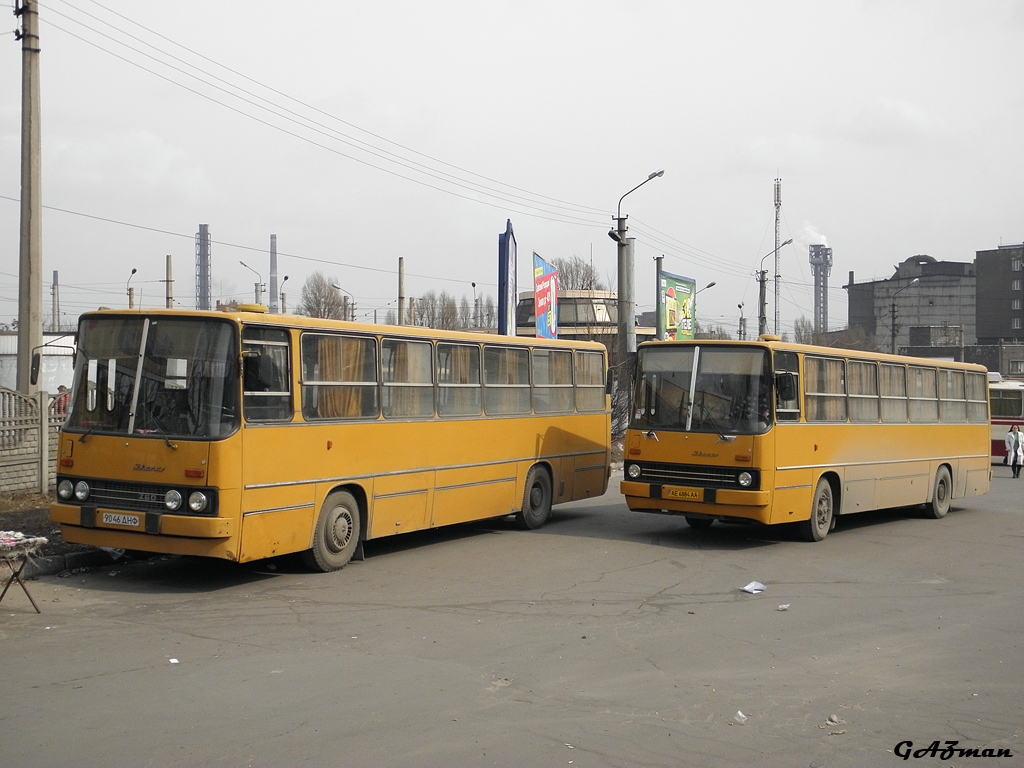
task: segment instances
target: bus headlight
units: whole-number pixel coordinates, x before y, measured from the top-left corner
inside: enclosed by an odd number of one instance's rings
[[[68,500],[74,495],[74,487],[70,480],[64,479],[57,485],[57,494],[60,499],[64,500]]]
[[[737,478],[738,482],[741,487],[748,488],[752,485],[753,477],[750,472],[743,471],[739,474]]]
[[[191,510],[198,513],[204,511],[208,505],[208,500],[205,494],[200,491],[196,491],[190,494],[188,503]]]
[[[83,501],[87,500],[90,494],[90,488],[87,482],[83,481],[78,481],[74,487],[74,496],[79,501]]]
[[[640,477],[641,473],[641,469],[639,465],[635,464],[628,465],[627,472],[628,476],[632,479],[636,479]]]
[[[182,504],[183,498],[180,492],[172,489],[165,493],[164,502],[165,505],[169,510],[174,511],[178,510]]]

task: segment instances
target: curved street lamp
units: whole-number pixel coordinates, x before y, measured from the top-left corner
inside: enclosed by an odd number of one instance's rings
[[[255,285],[255,304],[262,304],[262,293],[263,283],[261,274],[241,260],[239,262],[242,266],[256,274],[258,279]]]
[[[696,336],[699,326],[697,319],[697,305],[696,300],[698,295],[702,292],[717,285],[716,281],[711,281],[704,287],[695,291],[691,310],[694,322],[694,333]]]
[[[897,307],[896,298],[900,293],[918,283],[920,278],[914,278],[910,283],[894,292],[891,302],[890,314],[891,326],[891,346],[890,350],[891,354],[896,354],[896,342],[898,327],[897,322]]]
[[[649,174],[646,179],[622,195],[618,201],[617,212],[614,219],[618,225],[607,234],[617,243],[617,280],[618,342],[623,362],[628,355],[636,351],[636,341],[634,319],[634,305],[632,249],[626,238],[626,217],[621,215],[621,208],[624,198],[648,182],[664,175],[664,170],[659,170]]]
[[[764,335],[768,332],[767,328],[766,305],[766,291],[767,275],[763,265],[764,259],[773,254],[777,254],[778,250],[783,247],[792,243],[794,239],[790,238],[780,244],[761,258],[757,278],[759,282],[759,319],[758,336]]]
[[[354,297],[351,293],[344,289],[337,282],[332,282],[331,287],[348,295],[342,297],[343,306],[342,307],[342,320],[354,320],[355,302]],[[349,298],[351,298],[351,302],[350,304]]]

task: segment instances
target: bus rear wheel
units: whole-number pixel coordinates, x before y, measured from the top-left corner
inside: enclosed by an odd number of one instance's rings
[[[814,493],[810,519],[801,523],[803,536],[807,541],[818,542],[825,538],[832,527],[835,513],[833,491],[831,483],[825,478],[820,478]]]
[[[692,528],[701,530],[710,528],[714,522],[714,518],[694,516],[683,516],[688,526]]]
[[[305,564],[313,570],[328,572],[341,569],[350,561],[358,546],[361,532],[361,526],[358,502],[349,492],[337,491],[328,495],[323,504],[314,533],[312,547],[302,553]]]
[[[932,501],[926,507],[927,515],[934,519],[942,519],[948,512],[951,505],[951,476],[948,468],[944,465],[938,468],[933,485]]]
[[[550,514],[552,502],[552,481],[546,469],[540,466],[535,466],[530,469],[526,479],[522,509],[515,515],[516,522],[522,529],[537,529],[544,525]]]

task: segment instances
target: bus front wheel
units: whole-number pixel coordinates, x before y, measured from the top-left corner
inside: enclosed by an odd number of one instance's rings
[[[941,519],[947,514],[951,505],[951,476],[948,468],[944,465],[938,468],[935,477],[931,502],[926,507],[928,516],[935,519]]]
[[[832,526],[834,518],[834,500],[832,486],[826,478],[820,478],[814,493],[810,518],[802,524],[802,532],[805,539],[812,542],[818,542],[825,538]]]
[[[342,568],[350,561],[359,543],[361,526],[358,502],[349,492],[337,491],[325,498],[315,529],[312,547],[303,553],[304,562],[312,569],[324,572],[334,571]]]
[[[516,522],[522,529],[537,529],[544,525],[550,514],[552,502],[552,480],[544,467],[535,466],[530,469],[526,479],[523,502],[521,511],[516,514]]]

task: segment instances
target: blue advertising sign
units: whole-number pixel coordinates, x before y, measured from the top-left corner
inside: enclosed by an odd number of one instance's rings
[[[517,266],[516,243],[510,218],[504,233],[499,234],[498,255],[498,268],[499,272],[497,334],[516,336],[515,316],[517,301]]]

